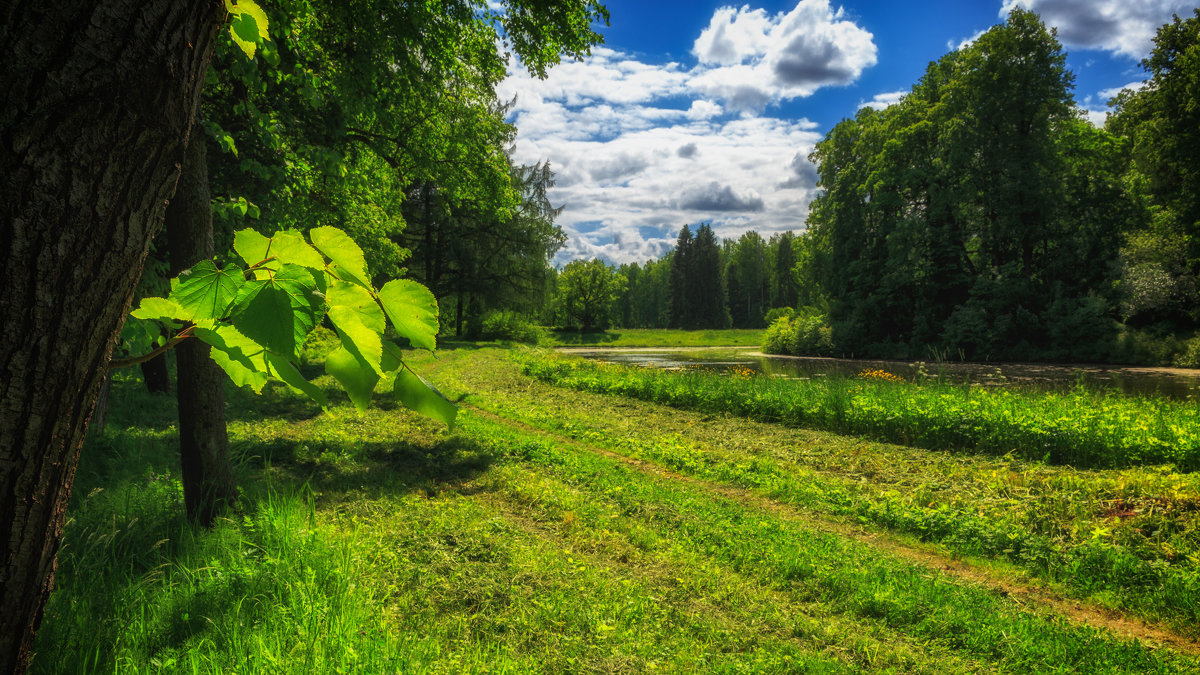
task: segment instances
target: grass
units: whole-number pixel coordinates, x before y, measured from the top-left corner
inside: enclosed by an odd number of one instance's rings
[[[765,329],[685,330],[669,329],[615,329],[604,332],[596,333],[581,333],[573,331],[555,331],[550,334],[550,340],[543,346],[558,347],[566,346],[621,347],[698,347],[731,346],[757,347],[762,341]]]
[[[453,435],[380,399],[379,409],[359,417],[342,401],[326,416],[282,390],[270,389],[260,398],[231,394],[231,435],[244,492],[239,511],[211,531],[194,531],[182,521],[169,401],[139,393],[136,379],[116,382],[108,433],[90,438],[84,451],[55,593],[37,644],[34,672],[613,672],[1181,672],[1198,667],[1193,658],[1122,639],[877,547],[869,540],[843,537],[804,515],[823,507],[748,501],[717,488],[743,483],[735,476],[688,480],[624,458],[651,455],[639,446],[672,437],[681,448],[699,431],[732,442],[722,453],[756,441],[756,432],[808,433],[733,419],[705,422],[705,415],[547,386],[523,376],[504,350],[464,348],[416,364],[440,388],[490,412],[467,408]],[[765,467],[768,454],[744,446],[742,464]],[[822,442],[858,445],[857,441],[822,436],[814,441],[813,467]]]
[[[936,449],[1004,454],[1088,468],[1104,468],[1173,463],[1186,472],[1200,467],[1200,409],[1189,403],[1154,397],[1126,397],[1119,393],[1078,388],[1069,392],[1051,392],[976,388],[931,382],[919,385],[885,377],[786,379],[754,376],[749,370],[731,376],[699,370],[670,372],[542,354],[524,359],[524,371],[533,377],[578,389],[629,396],[683,408],[748,416],[761,420],[864,436],[879,440]]]

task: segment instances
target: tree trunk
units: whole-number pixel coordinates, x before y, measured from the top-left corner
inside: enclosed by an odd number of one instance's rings
[[[108,0],[101,2],[25,2],[17,0],[0,8],[0,88],[6,99],[0,110],[0,288],[0,497],[0,673],[20,673],[28,666],[35,632],[53,584],[55,563],[81,442],[150,244],[174,190],[217,29],[225,14],[220,1]]]
[[[166,353],[157,355],[153,358],[139,364],[148,393],[161,394],[170,394],[170,381]]]
[[[215,518],[236,501],[237,489],[233,470],[229,459],[224,400],[225,372],[209,357],[210,345],[195,339],[181,341],[176,348],[177,388],[180,454],[186,511],[189,519],[206,527],[211,526]],[[198,134],[189,144],[176,193],[166,213],[166,226],[170,272],[172,277],[215,254],[204,137]]]

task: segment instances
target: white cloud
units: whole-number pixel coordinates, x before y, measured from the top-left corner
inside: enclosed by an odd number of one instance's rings
[[[821,87],[849,84],[877,61],[877,50],[871,33],[845,19],[841,10],[834,11],[827,0],[801,0],[791,11],[771,16],[761,9],[722,7],[715,12],[708,26],[694,42],[693,53],[701,63],[690,85],[703,93],[724,99],[730,107],[743,110],[758,110],[775,101],[809,96]]]
[[[767,236],[776,231],[803,229],[818,173],[807,157],[821,136],[813,122],[765,117],[762,110],[772,103],[808,95],[823,86],[848,84],[876,60],[872,36],[831,9],[828,0],[801,0],[792,11],[772,16],[761,10],[721,8],[695,42],[696,65],[652,64],[611,48],[598,48],[586,60],[553,68],[546,80],[533,80],[520,68],[500,85],[501,98],[517,97],[512,113],[518,132],[514,158],[523,164],[549,160],[558,181],[549,198],[565,208],[558,220],[570,238],[556,261],[595,256],[617,263],[656,258],[671,248],[681,225],[710,221],[720,237],[736,236],[752,228]]]
[[[989,28],[985,28],[979,30],[972,35],[956,42],[950,39],[947,43],[947,48],[953,51],[958,51],[970,46],[982,36]]]
[[[1147,85],[1147,81],[1134,81],[1136,82],[1131,82],[1121,87],[1116,87],[1100,91],[1098,95],[1102,101],[1106,101],[1115,97],[1123,90],[1128,89],[1134,91],[1140,90]]]
[[[1069,47],[1102,49],[1138,59],[1145,57],[1152,48],[1152,40],[1158,28],[1171,20],[1174,13],[1184,17],[1190,16],[1195,5],[1194,0],[1004,0],[1000,14],[1002,18],[1018,6],[1038,12],[1047,25],[1057,27],[1060,40]]]
[[[905,96],[910,92],[905,90],[899,91],[876,94],[871,101],[860,102],[859,107],[870,107],[879,110],[884,109],[899,102]]]

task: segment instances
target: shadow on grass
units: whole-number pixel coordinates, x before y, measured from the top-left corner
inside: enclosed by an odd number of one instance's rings
[[[324,575],[323,587],[334,588],[343,583],[336,562],[340,551],[310,525],[309,510],[361,499],[399,497],[409,493],[436,494],[471,480],[492,466],[494,456],[469,437],[441,435],[437,426],[416,424],[410,438],[375,443],[353,439],[275,439],[237,443],[230,449],[240,461],[241,499],[238,510],[212,530],[199,529],[185,522],[179,482],[151,467],[176,462],[174,443],[146,443],[125,459],[141,468],[121,470],[121,453],[129,439],[115,438],[93,452],[90,488],[73,503],[58,579],[59,590],[53,594],[39,638],[32,672],[115,672],[119,658],[145,664],[165,663],[210,640],[217,651],[232,653],[244,647],[238,633],[294,608],[304,591],[295,580]]]
[[[434,493],[466,483],[487,470],[495,458],[473,440],[462,436],[451,436],[430,442],[404,440],[381,442],[309,440],[297,441],[281,439],[267,442],[243,443],[233,449],[245,467],[268,469],[273,489],[300,489],[306,485],[321,496],[321,503],[394,496],[415,491]],[[247,489],[248,497],[256,491]]]

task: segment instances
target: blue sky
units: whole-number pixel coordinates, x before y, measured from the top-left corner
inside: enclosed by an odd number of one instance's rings
[[[802,229],[815,191],[816,169],[806,160],[813,147],[836,123],[866,105],[885,106],[907,91],[930,63],[996,24],[1016,5],[1032,9],[1057,30],[1076,78],[1075,99],[1083,114],[1102,125],[1108,98],[1120,88],[1138,83],[1145,77],[1138,63],[1149,51],[1155,29],[1176,14],[1191,15],[1195,0],[964,0],[866,1],[806,0],[734,5],[718,2],[607,0],[612,25],[604,30],[605,44],[582,62],[561,64],[544,80],[531,79],[518,65],[501,87],[501,96],[517,98],[512,118],[519,130],[514,156],[522,163],[549,161],[559,180],[550,200],[564,209],[558,220],[570,239],[555,261],[597,257],[616,263],[654,259],[670,248],[681,225],[710,222],[720,237],[736,237],[750,228],[763,234]]]

